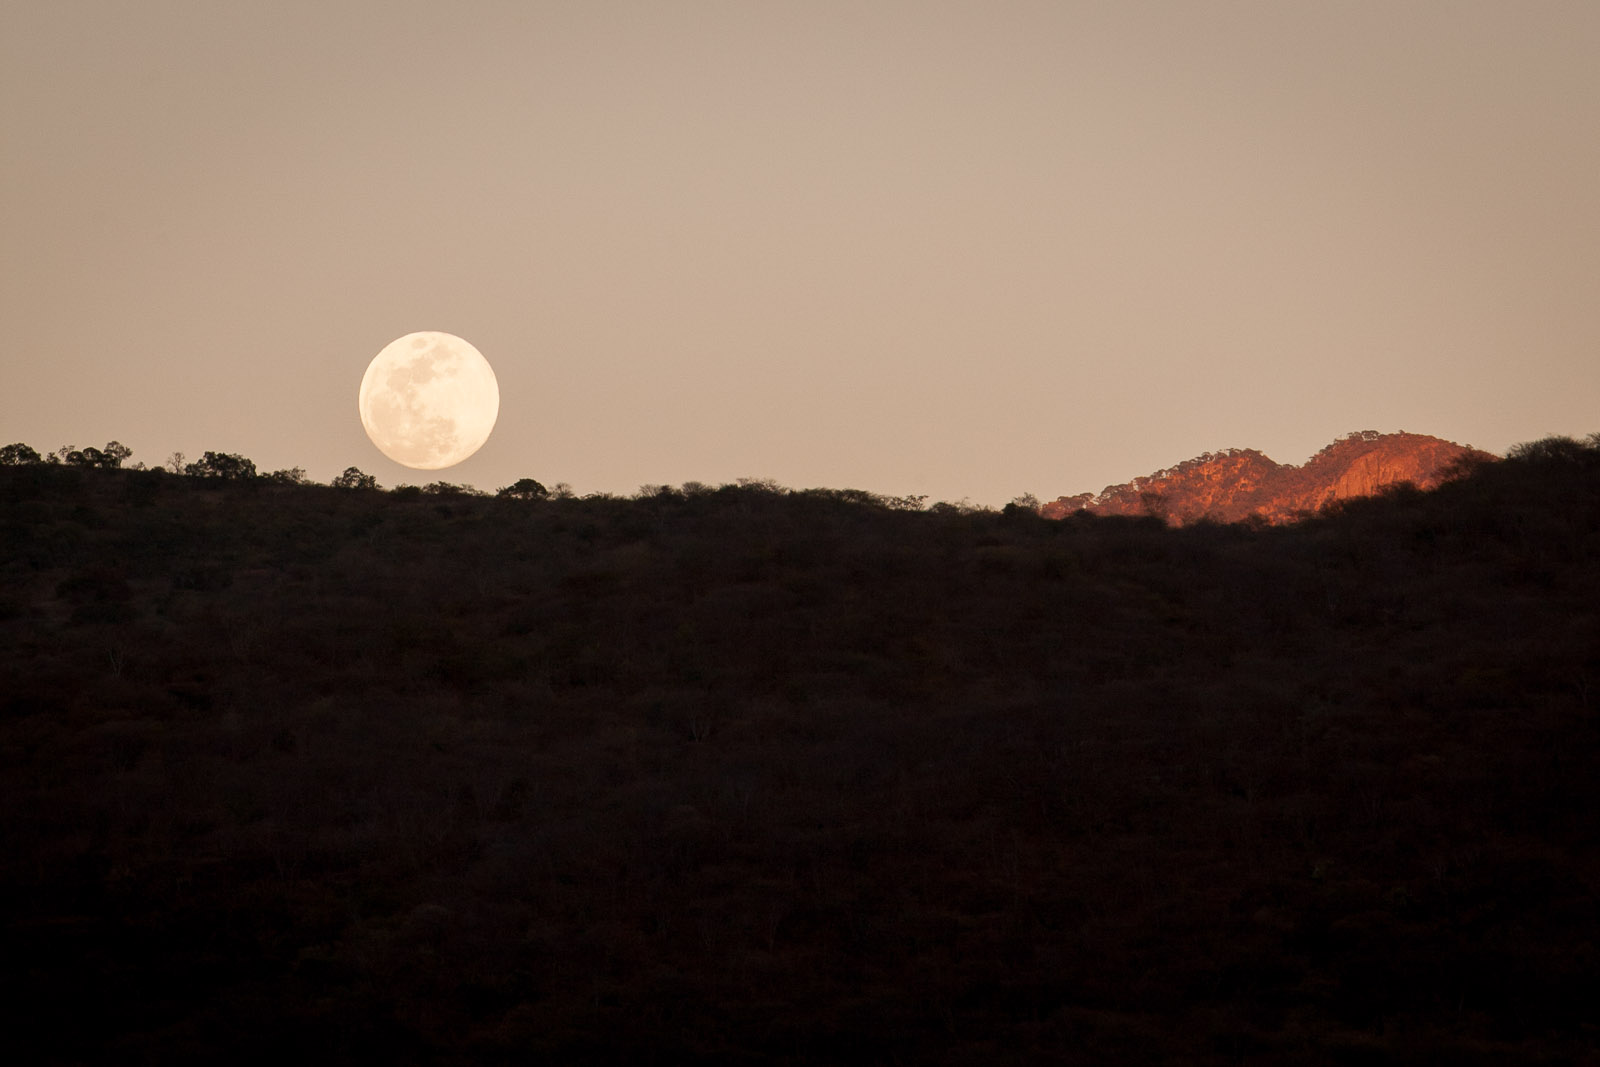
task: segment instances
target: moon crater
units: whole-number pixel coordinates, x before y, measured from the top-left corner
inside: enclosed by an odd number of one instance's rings
[[[498,415],[499,395],[497,380],[488,362],[473,345],[452,334],[429,331],[409,334],[386,345],[371,362],[363,378],[359,395],[359,416],[370,439],[389,458],[414,469],[435,470],[456,465],[475,453],[489,437]]]

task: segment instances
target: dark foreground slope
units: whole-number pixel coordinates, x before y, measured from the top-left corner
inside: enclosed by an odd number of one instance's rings
[[[530,502],[232,484],[146,472],[0,468],[0,883],[10,1048],[35,1039],[53,1061],[180,1062],[233,1058],[396,1063],[774,1062],[1573,1063],[1596,1057],[1599,973],[1600,451],[1554,440],[1439,489],[1358,502],[1322,519],[1278,529],[891,511],[838,494],[733,489],[644,499]]]

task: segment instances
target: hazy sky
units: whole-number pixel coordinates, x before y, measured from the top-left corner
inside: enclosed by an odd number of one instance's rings
[[[152,466],[176,450],[242,452],[264,470],[299,465],[321,481],[354,464],[389,485],[447,479],[491,489],[527,475],[587,492],[757,476],[795,487],[849,487],[985,503],[1094,490],[1220,447],[1254,447],[1296,463],[1342,432],[1366,428],[1430,433],[1494,450],[1551,433],[1600,432],[1600,4],[1594,0],[973,2],[537,2],[0,0],[0,438],[45,449],[120,440]],[[492,362],[502,391],[499,426],[479,454],[446,472],[408,471],[379,454],[360,428],[355,397],[368,361],[392,339],[419,329],[459,333]]]

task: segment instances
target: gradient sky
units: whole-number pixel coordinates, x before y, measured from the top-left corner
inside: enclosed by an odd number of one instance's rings
[[[1351,429],[1412,430],[1496,450],[1548,434],[1600,432],[1600,2],[1589,0],[1003,2],[541,2],[0,0],[0,438],[46,449],[121,440],[146,464],[214,448],[326,480],[353,463],[388,485],[444,479],[492,489],[526,475],[588,492],[745,477],[991,504],[1099,489],[1213,449],[1251,446],[1293,463]],[[503,396],[496,434],[461,467],[426,473],[392,464],[364,436],[355,399],[367,363],[389,340],[424,329],[468,338],[493,364]]]

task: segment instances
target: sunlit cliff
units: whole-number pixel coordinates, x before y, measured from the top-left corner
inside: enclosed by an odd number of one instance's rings
[[[1178,526],[1203,519],[1232,523],[1253,518],[1277,524],[1315,512],[1333,501],[1373,495],[1390,486],[1409,483],[1420,489],[1434,488],[1470,464],[1495,459],[1490,454],[1431,436],[1399,432],[1385,435],[1371,430],[1348,434],[1325,447],[1303,465],[1279,464],[1255,449],[1232,449],[1203,455],[1158,472],[1090,494],[1060,497],[1039,509],[1044,516],[1058,519],[1082,510],[1099,515],[1157,515]]]

